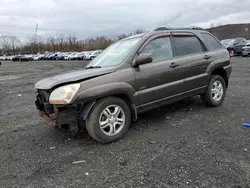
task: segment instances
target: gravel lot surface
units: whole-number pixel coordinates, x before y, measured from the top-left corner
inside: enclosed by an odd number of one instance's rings
[[[39,116],[34,104],[35,96],[34,83],[42,78],[66,71],[83,67],[86,62],[25,62],[21,63],[3,62],[0,68],[0,188],[16,187],[39,188],[43,187],[60,188],[88,188],[98,188],[102,187],[113,188],[168,187],[221,188],[226,187],[245,188],[250,187],[250,128],[242,128],[242,122],[250,122],[250,58],[235,57],[233,61],[233,70],[226,98],[222,106],[215,108],[208,108],[204,106],[198,97],[193,98],[146,113],[140,116],[139,120],[133,124],[124,139],[108,145],[101,145],[90,138],[86,132],[81,134],[78,138],[72,138],[67,134],[47,125]]]

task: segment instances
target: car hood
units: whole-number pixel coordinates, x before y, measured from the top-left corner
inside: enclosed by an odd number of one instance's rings
[[[225,48],[227,48],[231,47],[231,45],[224,45]]]
[[[79,71],[74,71],[61,74],[38,81],[35,85],[35,88],[39,89],[43,89],[45,90],[50,89],[59,84],[61,84],[78,81],[80,80],[89,79],[93,77],[99,76],[110,73],[115,72],[115,68],[97,68],[93,69],[86,69]]]

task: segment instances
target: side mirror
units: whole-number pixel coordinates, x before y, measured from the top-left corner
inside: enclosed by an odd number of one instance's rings
[[[143,53],[139,55],[136,59],[133,64],[133,67],[138,67],[140,65],[149,63],[153,61],[152,57],[150,53]]]

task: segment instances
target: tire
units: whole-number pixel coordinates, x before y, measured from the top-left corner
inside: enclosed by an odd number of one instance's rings
[[[215,107],[220,106],[222,102],[223,102],[226,95],[226,84],[224,79],[219,75],[212,75],[209,82],[208,86],[204,94],[201,95],[201,98],[204,104],[208,106]],[[212,91],[216,83],[218,84],[219,82],[221,85],[221,87],[219,87],[215,89],[213,90],[216,90],[215,93],[212,93]],[[222,89],[222,95],[220,89],[217,89],[220,88]],[[220,90],[220,92],[218,91]],[[219,97],[216,97],[217,96]]]
[[[233,57],[235,55],[235,51],[232,49],[229,50],[230,57]]]
[[[119,98],[115,97],[109,97],[98,100],[93,109],[92,109],[88,118],[86,121],[86,128],[90,136],[97,141],[101,143],[105,144],[116,141],[122,138],[127,131],[128,131],[131,121],[131,112],[126,102]],[[117,123],[112,117],[106,117],[107,113],[104,112],[105,109],[109,108],[109,112],[113,113],[112,109],[118,108],[116,107],[120,107],[120,114],[118,114],[118,115]],[[111,122],[106,124],[105,123],[106,128],[101,128],[101,124],[100,126],[101,120],[104,124],[104,122]],[[117,133],[112,133],[114,132],[117,128]],[[118,119],[119,121],[123,121],[118,123]],[[120,126],[120,123],[124,124]]]

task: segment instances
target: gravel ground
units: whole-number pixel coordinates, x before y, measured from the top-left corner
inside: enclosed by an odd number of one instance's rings
[[[4,62],[0,68],[0,182],[0,188],[16,187],[20,188],[24,187],[31,188],[35,187],[68,188],[86,187],[95,188],[105,187],[109,188],[142,187],[190,187],[194,188],[209,187],[221,188],[226,187],[245,188],[250,187],[250,128],[242,128],[242,122],[250,122],[250,58],[235,57],[233,61],[233,70],[226,98],[222,106],[215,108],[208,108],[203,105],[198,97],[193,98],[146,113],[140,116],[139,120],[133,124],[124,139],[108,145],[101,145],[90,138],[87,133],[82,133],[79,138],[74,138],[47,125],[39,116],[34,104],[35,96],[34,83],[44,77],[69,70],[81,68],[87,62],[30,62],[20,63]],[[76,161],[81,161],[81,163],[72,164]]]

